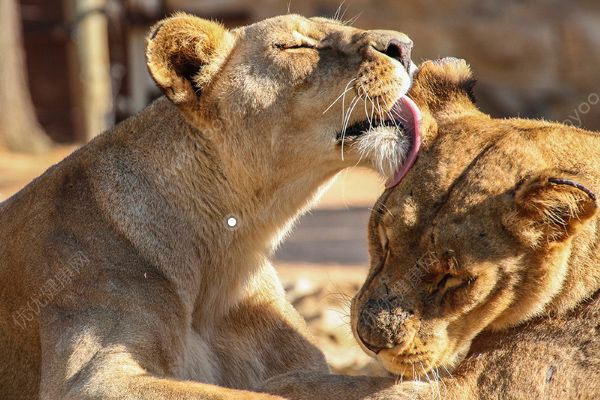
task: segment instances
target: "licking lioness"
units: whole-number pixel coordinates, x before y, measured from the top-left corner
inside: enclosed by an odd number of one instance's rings
[[[376,168],[394,184],[414,158],[412,104],[404,95],[411,85],[410,39],[393,31],[363,31],[331,20],[288,15],[233,30],[193,16],[180,14],[156,24],[147,38],[147,60],[150,73],[166,96],[85,146],[0,205],[0,399],[270,399],[276,396],[247,392],[273,376],[294,371],[328,372],[323,355],[313,344],[303,321],[287,301],[268,257],[296,218],[305,209],[327,181],[343,168],[357,164]],[[340,398],[358,397],[355,390]]]
[[[436,62],[425,62],[417,74],[410,95],[421,109],[423,146],[418,160],[399,187],[386,191],[378,201],[370,220],[371,270],[366,282],[352,302],[353,332],[366,351],[376,356],[389,371],[406,379],[435,380],[430,384],[405,383],[400,386],[417,398],[480,399],[597,399],[600,394],[600,381],[596,378],[600,370],[600,221],[596,196],[600,191],[600,136],[595,133],[544,121],[492,118],[479,111],[472,100],[473,77],[465,61],[446,59]]]

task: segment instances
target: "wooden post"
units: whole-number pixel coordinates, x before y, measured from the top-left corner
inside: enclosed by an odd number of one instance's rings
[[[109,128],[114,121],[112,102],[112,86],[110,68],[107,19],[104,11],[106,4],[106,0],[71,0],[71,18],[75,26],[75,45],[79,79],[82,110],[81,122],[84,140],[89,140]]]
[[[5,147],[12,150],[37,153],[47,150],[50,144],[50,140],[45,134],[37,119],[29,91],[23,45],[20,17],[16,0],[0,0],[0,52],[2,59],[0,63],[0,147]]]
[[[132,27],[128,29],[128,69],[129,97],[130,99],[128,111],[133,114],[138,112],[144,108],[148,102],[148,82],[149,76],[146,65],[145,54],[145,37],[148,30],[138,27]]]

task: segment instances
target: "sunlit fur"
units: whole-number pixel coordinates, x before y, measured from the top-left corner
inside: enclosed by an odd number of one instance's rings
[[[408,74],[397,67],[398,62],[381,52],[390,39],[408,40],[401,32],[365,31],[324,19],[310,19],[293,15],[275,18],[230,31],[217,23],[181,13],[155,24],[148,36],[146,53],[149,72],[166,96],[91,142],[0,205],[0,399],[159,399],[163,400],[234,399],[283,399],[254,391],[268,378],[294,371],[328,374],[325,358],[315,346],[301,317],[288,303],[270,260],[271,253],[296,219],[338,171],[354,164],[375,167],[390,175],[400,158],[393,134],[402,135],[398,128],[368,133],[365,137],[384,135],[387,139],[360,150],[352,140],[341,142],[336,138],[345,125],[368,119],[363,107],[349,108],[352,98],[367,94],[383,115],[410,84]],[[391,386],[391,381],[372,379],[363,388],[373,392]],[[74,255],[80,260],[75,271],[65,269]],[[21,314],[42,295],[44,301],[26,314]],[[234,230],[225,223],[232,216],[238,221]],[[316,390],[307,379],[299,387]]]
[[[402,129],[380,128],[357,139],[343,137],[344,131],[357,122],[391,118],[390,112],[394,103],[410,88],[411,78],[400,62],[382,53],[392,38],[409,41],[405,35],[391,31],[365,31],[322,18],[309,19],[292,15],[270,19],[239,29],[228,31],[214,23],[182,14],[156,25],[148,43],[148,63],[151,74],[167,95],[185,111],[185,116],[206,135],[219,141],[224,167],[239,170],[241,163],[247,173],[240,175],[238,184],[255,185],[247,175],[268,169],[271,160],[287,167],[283,170],[267,172],[279,174],[271,179],[286,179],[305,167],[307,160],[312,164],[319,163],[320,170],[332,174],[349,165],[359,165],[376,168],[386,177],[390,177],[399,166],[403,156],[397,143],[403,136]],[[178,75],[177,70],[189,73],[188,78]],[[208,44],[198,38],[204,35],[210,39]],[[342,133],[343,141],[336,140],[337,133]],[[182,67],[174,66],[178,61]]]
[[[375,355],[361,340],[390,345],[375,356],[389,371],[407,378],[432,382],[419,398],[437,398],[462,399],[515,398],[595,398],[600,390],[597,380],[588,378],[600,372],[600,315],[596,310],[600,301],[599,232],[596,194],[600,194],[600,136],[594,133],[544,121],[513,119],[493,119],[479,111],[471,100],[472,74],[464,61],[447,59],[422,65],[410,94],[424,113],[424,146],[416,164],[401,185],[384,193],[375,206],[370,222],[371,273],[352,303],[352,321],[355,335],[369,354]]]
[[[398,165],[400,165],[404,162],[412,144],[410,139],[406,134],[398,137],[398,133],[386,127],[378,127],[373,129],[369,135],[364,135],[360,137],[355,141],[357,150],[362,157],[370,159],[374,168],[384,176],[392,176],[396,170]]]

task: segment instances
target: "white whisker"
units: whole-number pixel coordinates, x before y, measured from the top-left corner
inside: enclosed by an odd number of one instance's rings
[[[359,96],[360,97],[355,97],[355,98],[349,107],[349,110],[342,132],[341,155],[342,160],[344,160],[344,143],[346,131],[348,127],[349,122],[351,118],[352,113],[354,110],[359,101],[360,101],[361,97]]]
[[[390,214],[393,217],[395,217],[391,211],[389,209],[384,203],[381,203],[381,205],[384,209],[385,207],[386,212]]]
[[[343,94],[342,99],[342,126],[343,128],[343,123],[345,119],[345,100],[347,91],[346,90]],[[353,80],[352,80],[346,85],[346,89],[348,86]],[[353,79],[356,80],[356,79],[357,78]]]
[[[438,398],[437,394],[432,381],[425,369],[422,362],[420,360],[419,362],[420,366],[427,381],[427,382],[432,389],[433,394],[434,398]]]
[[[349,26],[353,26],[356,22],[362,15],[364,11],[365,10],[361,11],[356,15],[348,20],[343,22],[345,26],[346,25]]]
[[[344,24],[343,19],[347,12],[349,8],[350,7],[345,7],[345,8],[339,17],[339,21],[343,24]]]
[[[367,119],[369,123],[369,130],[373,129],[373,119],[374,105],[373,101],[368,94],[363,88],[362,90],[362,84],[361,87],[362,91],[365,95],[365,112]],[[368,99],[371,104],[371,111],[370,115],[367,109],[367,101]]]
[[[368,113],[367,108],[367,97],[365,97],[364,100],[364,109],[366,117],[369,123],[369,130],[372,129],[373,125]]]
[[[340,19],[340,15],[342,11],[342,7],[344,6],[345,2],[345,0],[342,0],[342,1],[336,11],[333,17],[333,20],[335,20],[339,21]]]
[[[401,120],[405,122],[408,122],[406,118],[405,118],[397,111],[393,109],[392,108],[391,112],[395,117],[400,119]]]
[[[386,112],[387,116],[388,116],[388,120],[392,122],[397,130],[400,130],[400,128],[396,120],[393,115],[389,112]]]
[[[444,391],[444,398],[447,397],[448,389],[447,391],[447,386],[442,377],[440,373],[438,368],[436,368],[437,379],[439,383],[441,383],[443,387]]]
[[[334,101],[322,114],[324,114],[328,112],[347,92],[353,89],[354,88],[349,87],[349,86],[352,82],[356,80],[356,78],[352,78],[345,87],[344,91],[337,97]]]
[[[355,102],[358,97],[358,99],[361,97],[354,96],[350,103],[350,104],[346,110],[345,109],[342,118],[342,123],[341,127],[342,133],[345,133],[347,126],[347,120],[349,121],[352,109]]]
[[[374,119],[375,109],[375,104],[373,100],[369,96],[369,100],[371,104],[371,108],[370,119],[372,120]]]
[[[383,113],[382,108],[379,102],[379,97],[377,97],[377,112],[378,118],[379,120],[383,120]]]
[[[449,371],[445,365],[442,365],[442,366],[450,378],[451,376],[452,378],[452,373]]]

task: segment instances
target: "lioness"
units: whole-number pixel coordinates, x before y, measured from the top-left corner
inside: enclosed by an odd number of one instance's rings
[[[157,23],[146,40],[148,70],[167,98],[162,98],[68,157],[0,206],[0,399],[270,399],[276,396],[247,392],[268,378],[291,371],[328,372],[324,357],[314,345],[298,313],[287,303],[269,257],[296,217],[308,206],[324,184],[344,167],[359,164],[377,169],[393,183],[414,157],[410,101],[404,96],[411,84],[410,38],[395,31],[363,31],[331,20],[287,15],[230,31],[214,22],[181,13]]]
[[[422,111],[423,146],[418,160],[401,185],[382,194],[372,214],[369,227],[371,264],[370,276],[352,302],[353,332],[366,351],[376,356],[389,371],[405,378],[440,379],[430,384],[407,383],[400,386],[418,398],[485,399],[597,399],[600,394],[600,311],[600,219],[596,194],[600,193],[600,135],[555,123],[518,119],[494,119],[479,111],[472,100],[473,77],[467,64],[462,60],[448,59],[425,63],[418,72],[410,94]]]

